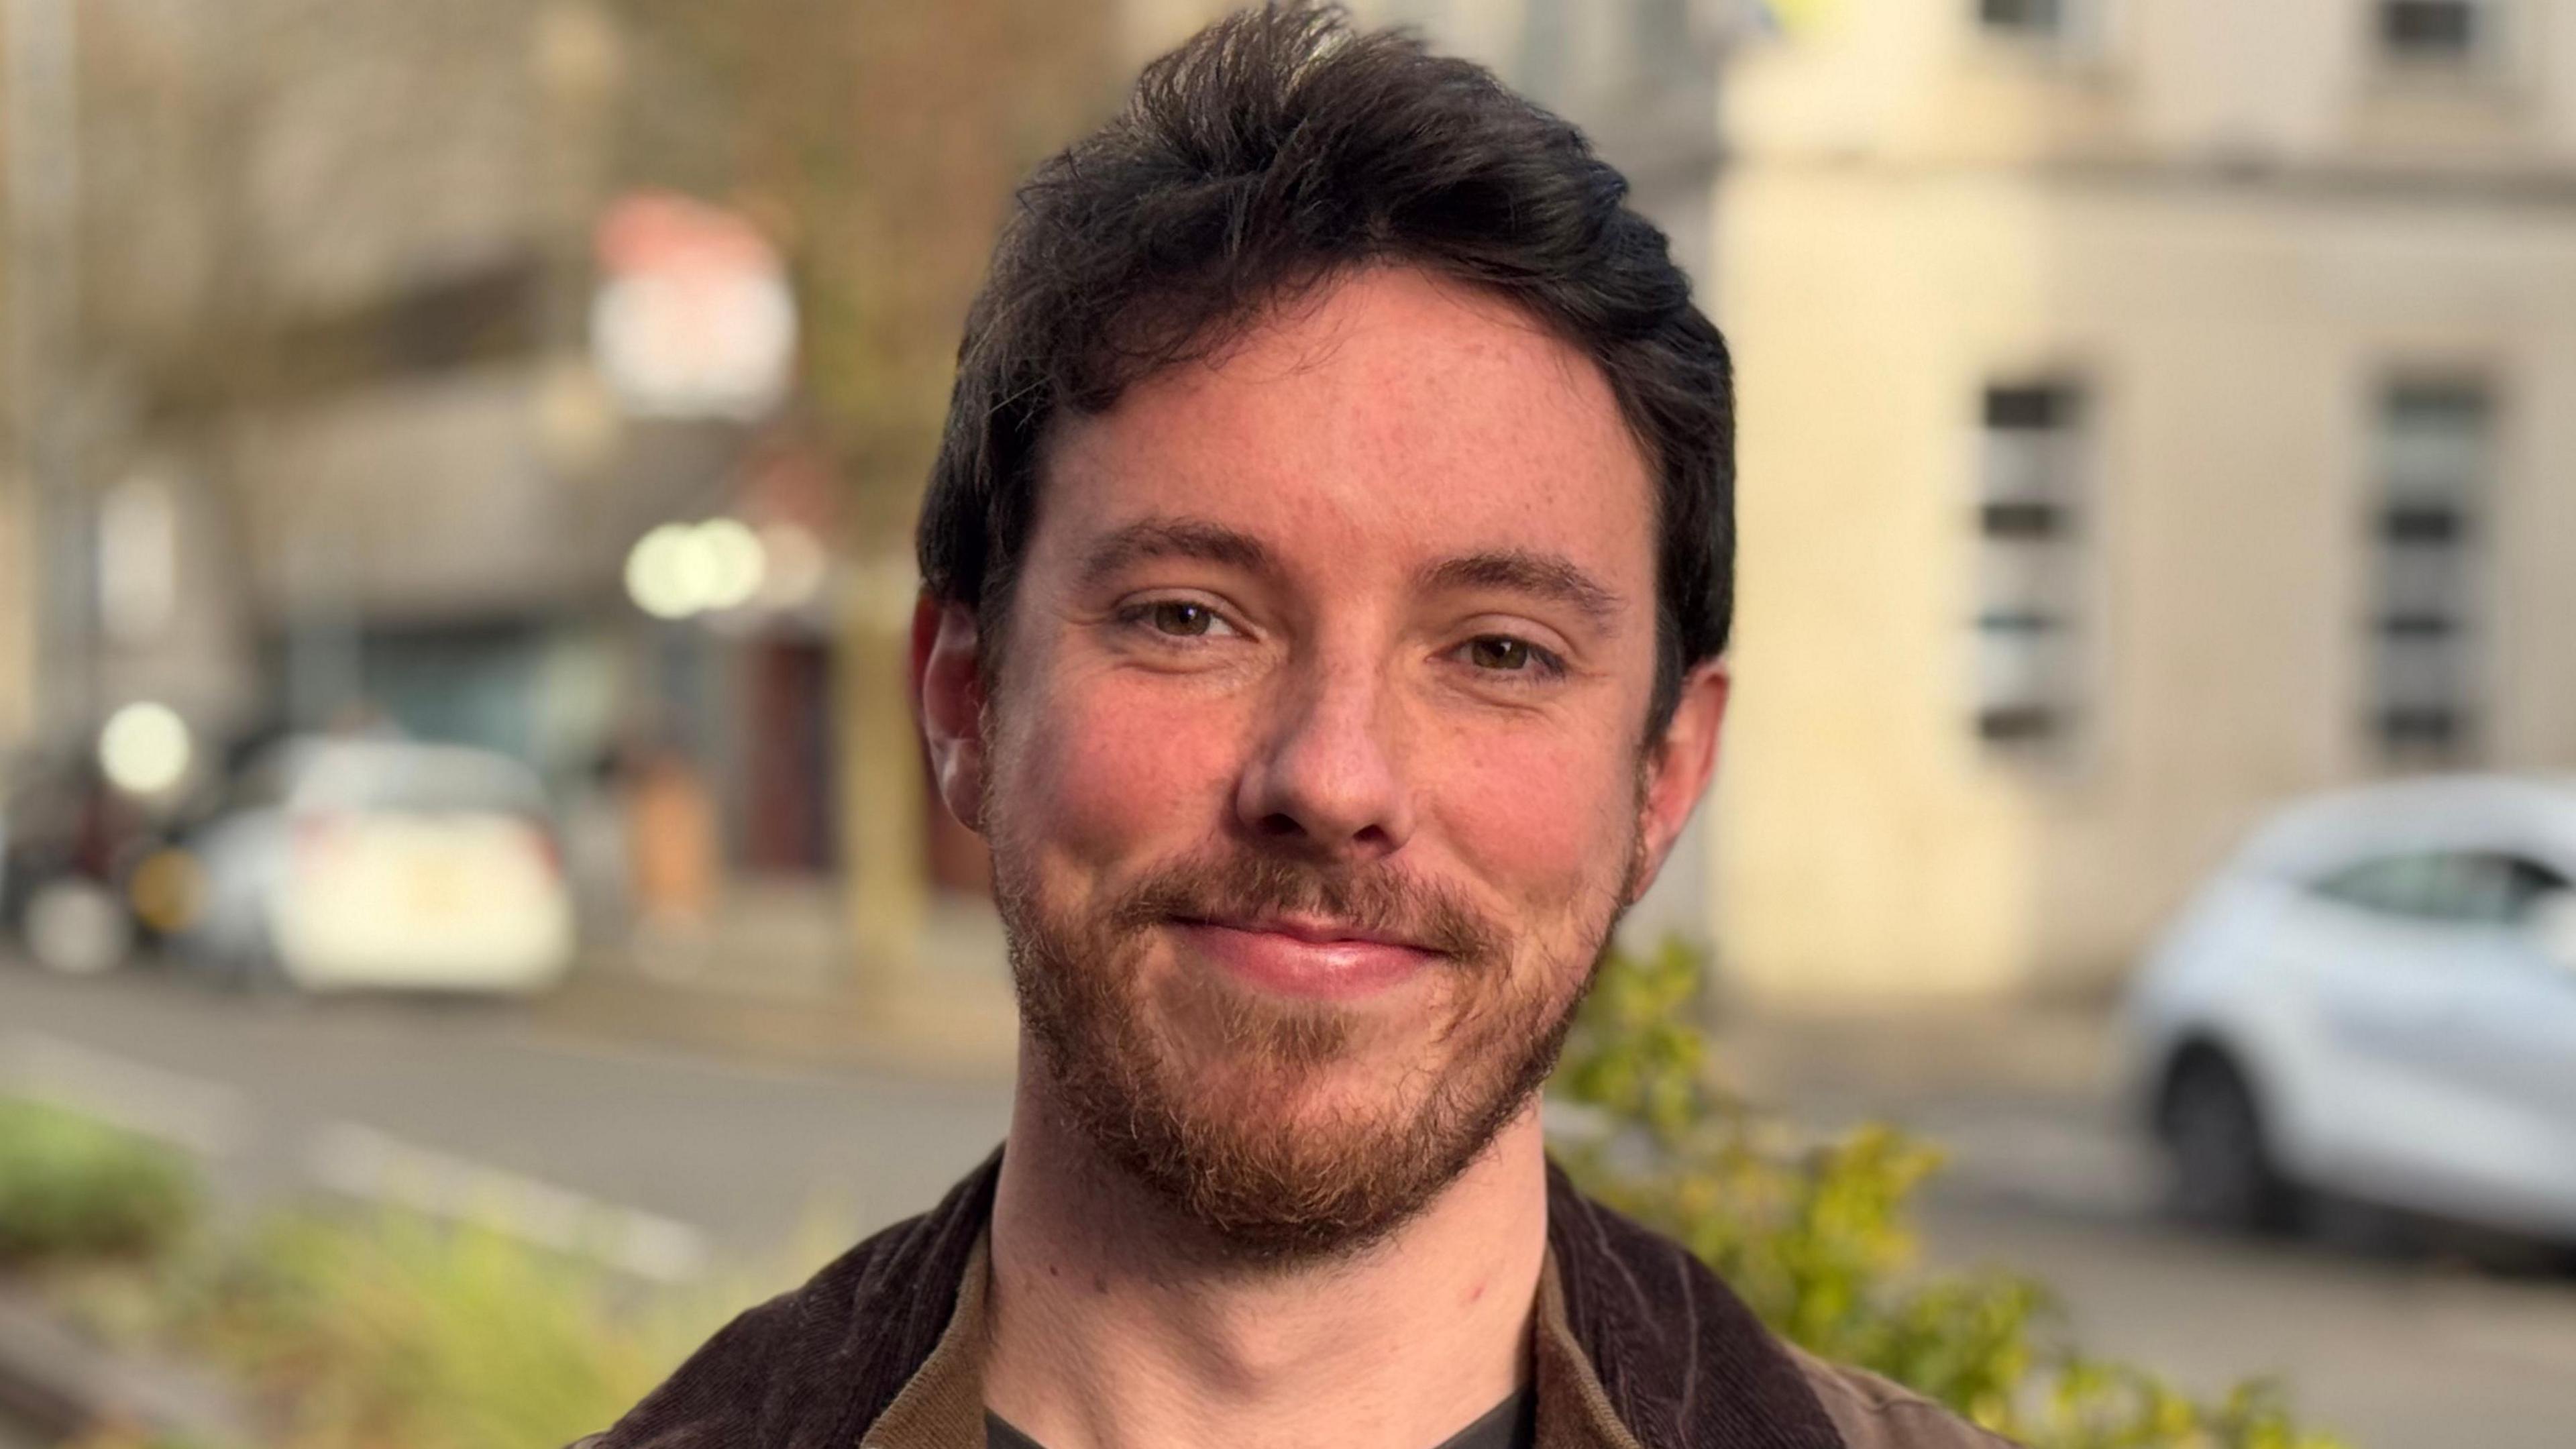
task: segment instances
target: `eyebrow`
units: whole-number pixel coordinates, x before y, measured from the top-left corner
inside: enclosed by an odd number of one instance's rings
[[[1549,600],[1573,607],[1601,630],[1614,633],[1622,611],[1620,596],[1573,562],[1558,555],[1518,550],[1486,551],[1447,559],[1426,567],[1418,576],[1419,585],[1428,590],[1496,590]]]
[[[1142,560],[1153,558],[1188,558],[1228,566],[1249,573],[1274,576],[1278,571],[1269,550],[1253,536],[1221,525],[1188,519],[1148,518],[1107,533],[1092,546],[1081,567],[1080,578],[1085,586],[1095,585]]]

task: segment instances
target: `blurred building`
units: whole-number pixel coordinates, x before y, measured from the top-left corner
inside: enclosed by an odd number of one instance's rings
[[[2576,381],[2576,26],[2537,0],[1368,0],[1364,20],[1416,25],[1578,121],[1628,174],[1737,349],[1742,403],[1739,689],[1720,790],[1633,925],[1708,934],[1740,989],[1802,998],[2100,992],[2243,828],[2282,797],[2397,770],[2576,766],[2576,685],[2552,631],[2576,613],[2576,493],[2554,476],[2576,426],[2547,400]],[[836,938],[885,959],[974,954],[935,942],[945,883],[974,892],[975,852],[923,798],[901,683],[907,525],[945,380],[937,375],[1002,185],[1080,107],[1020,99],[1088,65],[1089,7],[778,7],[767,29],[642,0],[249,0],[216,13],[164,0],[29,0],[9,13],[69,19],[55,48],[8,36],[12,448],[0,524],[0,737],[83,731],[124,699],[165,699],[213,737],[379,710],[419,732],[517,752],[571,785],[611,759],[633,767],[653,819],[709,821],[722,866],[855,885]],[[599,225],[645,182],[731,197],[801,245],[805,410],[662,407],[597,365],[593,303],[639,254]],[[806,590],[715,604],[705,570],[773,537],[805,539]],[[1139,62],[1226,7],[1215,0],[1113,0],[1129,60]],[[644,873],[703,900],[710,859],[674,848]],[[841,75],[876,56],[865,102]]]
[[[2576,766],[2576,681],[2561,633],[2576,616],[2576,417],[2550,403],[2576,385],[2576,29],[2536,0],[2161,0],[1915,0],[1799,7],[1805,23],[1739,47],[1725,75],[1714,304],[1741,362],[1744,577],[1737,714],[1722,791],[1714,921],[1736,977],[1770,993],[2093,991],[2107,985],[2245,826],[2283,796],[2399,770]]]
[[[0,518],[40,583],[0,601],[0,669],[49,649],[20,709],[0,686],[0,748],[37,736],[73,748],[118,704],[147,698],[174,706],[202,736],[210,769],[226,745],[364,720],[512,754],[542,767],[567,805],[643,780],[685,777],[709,839],[682,848],[740,870],[823,879],[838,862],[827,559],[834,488],[780,399],[706,393],[700,376],[610,377],[593,326],[619,194],[690,161],[639,151],[636,84],[685,72],[690,58],[641,53],[622,10],[605,1],[250,0],[215,11],[154,0],[32,0],[9,17],[53,16],[50,69],[11,68],[10,117],[31,89],[63,99],[11,140],[67,168],[66,248],[14,229],[8,262],[43,267],[38,293],[74,299],[48,335],[22,346],[64,426],[53,498],[17,488]],[[629,569],[639,539],[715,519],[756,543],[760,587],[657,614],[637,606]],[[619,311],[666,357],[703,360],[723,337],[664,322],[650,299]],[[680,133],[706,95],[675,84],[650,98],[653,124]],[[687,249],[646,240],[633,271]]]

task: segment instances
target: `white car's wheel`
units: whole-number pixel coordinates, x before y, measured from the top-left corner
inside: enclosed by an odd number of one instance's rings
[[[2160,1122],[2169,1164],[2168,1203],[2177,1215],[2192,1222],[2238,1230],[2269,1230],[2289,1227],[2295,1216],[2294,1192],[2276,1168],[2259,1106],[2243,1074],[2221,1054],[2205,1049],[2189,1053],[2177,1064],[2164,1097]]]
[[[24,930],[29,955],[39,966],[62,975],[87,976],[103,974],[124,964],[134,948],[135,927],[122,902],[104,884],[81,877],[49,881],[34,892],[26,908]]]

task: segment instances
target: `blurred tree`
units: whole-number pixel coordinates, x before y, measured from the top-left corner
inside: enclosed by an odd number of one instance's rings
[[[620,0],[635,50],[625,171],[635,180],[717,195],[762,223],[787,253],[801,313],[805,426],[845,483],[845,551],[857,585],[845,591],[839,639],[843,806],[858,942],[869,964],[898,972],[912,950],[926,896],[926,800],[902,668],[913,587],[910,531],[943,420],[963,319],[1015,185],[1035,163],[1105,114],[1115,95],[1115,0],[982,0],[932,5],[913,0],[746,0],[720,8],[684,0]]]
[[[754,0],[719,8],[672,0],[625,0],[636,19],[640,65],[629,164],[647,179],[724,186],[734,203],[769,228],[789,253],[804,315],[805,381],[816,425],[856,491],[857,535],[907,549],[910,518],[937,439],[962,320],[1013,188],[1035,162],[1102,116],[1111,100],[1111,0],[986,0],[929,6],[912,0]],[[665,85],[713,104],[719,130],[674,135],[678,114],[655,101]]]
[[[354,680],[354,638],[367,555],[354,541],[387,523],[364,482],[301,490],[274,450],[310,411],[358,390],[491,364],[509,370],[578,356],[589,291],[589,225],[617,189],[658,184],[734,207],[764,226],[788,257],[801,315],[802,398],[787,424],[843,481],[844,549],[860,586],[846,590],[839,657],[842,811],[862,945],[872,960],[908,954],[925,898],[925,804],[901,671],[912,515],[937,441],[962,319],[1014,185],[1033,163],[1105,113],[1112,100],[1119,0],[749,0],[717,7],[686,0],[248,0],[217,12],[176,0],[94,0],[80,12],[81,312],[76,341],[52,360],[93,403],[89,479],[115,478],[146,454],[171,457],[204,488],[239,597],[262,592],[285,632],[290,678],[317,719]],[[566,438],[583,432],[588,402],[554,387],[550,370],[535,403]],[[613,530],[605,496],[569,514]]]
[[[219,537],[196,556],[229,572],[215,587],[216,613],[278,609],[294,682],[310,682],[312,661],[313,625],[355,629],[355,606],[342,599],[362,566],[347,511],[363,484],[326,496],[299,491],[271,454],[280,428],[306,409],[372,386],[496,362],[509,366],[561,344],[543,306],[558,146],[531,62],[531,8],[514,0],[463,0],[426,8],[390,0],[248,0],[215,12],[177,0],[84,0],[80,15],[81,288],[77,334],[54,361],[87,403],[83,471],[89,487],[104,486],[148,461],[193,484],[192,525]],[[303,704],[309,721],[345,704],[355,678],[337,678]],[[236,705],[254,709],[245,678],[234,681]],[[165,653],[206,652],[193,637]],[[242,616],[233,644],[262,622]]]

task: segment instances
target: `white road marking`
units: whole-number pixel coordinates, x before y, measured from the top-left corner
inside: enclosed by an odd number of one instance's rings
[[[710,1257],[704,1233],[689,1224],[613,1204],[533,1178],[405,1142],[365,1125],[339,1120],[318,1131],[311,1145],[306,1165],[316,1181],[335,1191],[494,1231],[561,1252],[591,1257],[640,1278],[665,1283],[687,1282],[704,1274]]]
[[[20,1032],[0,1039],[0,1079],[18,1092],[209,1158],[237,1151],[249,1137],[250,1114],[246,1097],[230,1086],[133,1060],[53,1036]]]

